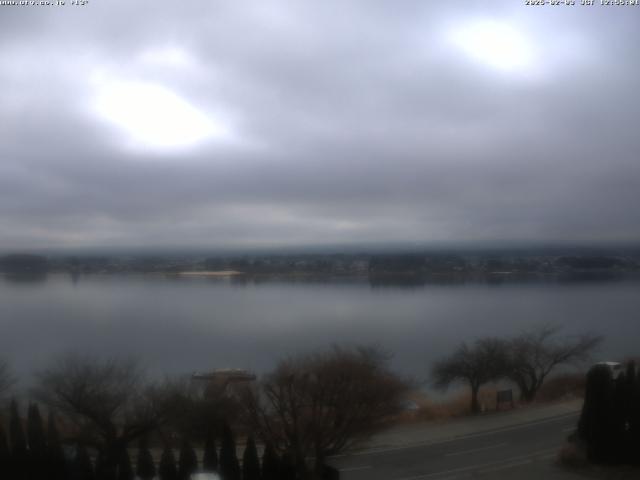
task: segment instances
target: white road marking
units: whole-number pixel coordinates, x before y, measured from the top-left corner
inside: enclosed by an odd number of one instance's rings
[[[499,444],[498,444],[472,449],[461,451],[449,453],[445,454],[446,457],[458,456],[473,453],[491,449],[503,447],[509,445],[506,443],[501,443]]]
[[[460,473],[494,467],[500,467],[504,465],[509,465],[521,461],[531,461],[536,457],[543,455],[547,455],[556,450],[557,449],[548,449],[531,453],[531,454],[517,456],[499,461],[495,461],[447,470],[414,476],[398,478],[394,480],[415,480],[426,479],[436,477],[441,477],[444,475]]]

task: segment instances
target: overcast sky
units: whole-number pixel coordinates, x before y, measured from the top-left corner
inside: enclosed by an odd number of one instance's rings
[[[75,6],[68,0],[65,6],[0,6],[0,248],[139,246],[247,247],[324,244],[522,242],[624,242],[640,240],[640,54],[640,7],[525,6],[523,0],[482,2],[362,0],[142,1],[90,0],[86,6]]]

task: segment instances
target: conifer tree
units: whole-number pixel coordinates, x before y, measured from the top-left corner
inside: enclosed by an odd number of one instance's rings
[[[625,387],[626,391],[625,393],[626,397],[625,413],[629,418],[632,414],[632,410],[634,397],[635,386],[637,378],[636,365],[634,361],[630,361],[627,365],[625,373],[626,385]]]
[[[97,480],[117,480],[118,466],[120,459],[119,455],[115,457],[106,453],[104,448],[98,452],[95,464],[95,476]]]
[[[280,464],[279,479],[282,480],[296,480],[296,468],[294,462],[293,457],[290,453],[286,452],[282,455]]]
[[[614,386],[611,371],[607,365],[596,365],[590,369],[587,375],[584,404],[578,426],[579,437],[587,444],[587,456],[591,462],[610,462],[613,455],[612,451],[615,421],[612,417],[613,406]]]
[[[94,469],[91,460],[87,451],[82,445],[79,445],[76,450],[76,454],[72,464],[72,478],[75,480],[95,480]]]
[[[633,427],[634,421],[633,417],[634,405],[634,398],[636,378],[635,361],[631,361],[627,364],[624,376],[624,383],[621,394],[622,398],[621,400],[622,416],[623,416],[621,428],[621,440],[622,444],[621,449],[622,460],[626,463],[632,463],[635,457],[640,451],[634,453],[633,441],[634,431]]]
[[[168,446],[166,446],[161,456],[158,472],[160,480],[178,480],[178,474],[176,466],[175,457],[172,449]]]
[[[96,480],[115,480],[110,477],[111,472],[107,468],[105,460],[103,451],[98,451],[94,467]]]
[[[178,467],[178,474],[179,480],[189,480],[192,474],[196,473],[198,469],[198,459],[195,451],[188,440],[184,439],[181,446]]]
[[[248,436],[247,443],[243,454],[242,475],[243,480],[260,480],[260,465],[255,442],[252,436]]]
[[[629,376],[633,375],[633,384],[630,395],[631,397],[631,405],[629,411],[629,455],[632,464],[640,465],[640,371],[636,370],[634,362],[633,368],[628,371]]]
[[[222,480],[240,480],[240,468],[236,452],[236,446],[233,434],[229,426],[225,423],[223,430],[220,453],[220,471]]]
[[[147,439],[144,436],[139,443],[139,450],[137,460],[137,475],[142,480],[153,480],[156,474],[156,468],[150,451],[148,447]]]
[[[11,455],[9,446],[7,438],[3,427],[0,421],[0,478],[6,479],[12,478],[11,465],[10,461],[11,459]]]
[[[613,383],[613,395],[611,409],[609,416],[611,422],[610,455],[609,462],[618,463],[624,461],[627,454],[629,434],[627,420],[628,422],[628,385],[625,373],[620,373]]]
[[[272,445],[269,443],[267,443],[264,450],[262,458],[262,480],[279,480],[280,460]]]
[[[217,472],[219,467],[218,456],[216,448],[216,443],[214,430],[210,429],[208,433],[206,438],[204,451],[203,462],[203,471],[212,473],[213,472]]]
[[[67,467],[55,419],[53,412],[49,412],[47,424],[47,442],[48,476],[49,480],[67,480]]]
[[[118,473],[117,480],[134,480],[134,474],[131,463],[130,457],[127,449],[125,448],[122,453],[120,459],[118,463]]]
[[[46,474],[47,468],[45,463],[47,459],[46,444],[44,428],[38,406],[35,404],[31,404],[28,409],[27,426],[27,434],[29,453],[30,477],[33,479],[42,479]]]
[[[27,430],[27,434],[29,449],[32,458],[44,459],[46,455],[46,444],[44,428],[42,420],[38,406],[35,404],[31,404],[28,411]]]
[[[22,480],[28,478],[28,450],[25,436],[19,414],[18,405],[16,401],[12,400],[11,404],[10,421],[10,432],[11,454],[12,473],[15,480]]]

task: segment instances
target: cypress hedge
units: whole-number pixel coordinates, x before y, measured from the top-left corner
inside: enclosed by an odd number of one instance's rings
[[[172,449],[168,446],[166,446],[162,453],[159,465],[158,472],[160,480],[178,480],[178,472],[176,466],[175,457]]]
[[[203,470],[206,472],[213,473],[218,471],[219,465],[218,456],[216,448],[216,443],[215,434],[212,428],[208,433],[206,438],[204,451],[203,462]]]
[[[225,423],[223,430],[220,453],[220,473],[223,480],[240,480],[241,474],[240,467],[236,452],[236,445],[234,436],[229,426]]]
[[[584,404],[578,426],[578,437],[586,446],[587,457],[591,462],[605,464],[638,463],[640,456],[640,379],[634,363],[630,362],[626,367],[625,372],[621,373],[614,380],[612,371],[607,365],[599,364],[591,368],[587,374],[587,378]]]
[[[255,442],[252,436],[248,436],[247,443],[243,454],[242,471],[242,476],[243,480],[260,480],[261,477],[260,472],[260,463]]]
[[[139,449],[137,459],[137,475],[142,480],[153,480],[156,474],[156,468],[150,451],[148,447],[147,439],[144,436],[139,443]]]

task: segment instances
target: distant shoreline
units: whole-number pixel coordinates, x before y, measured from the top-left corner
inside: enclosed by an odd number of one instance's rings
[[[238,271],[232,270],[222,270],[220,271],[185,271],[177,272],[176,275],[187,276],[195,276],[216,277],[221,277],[241,275],[244,273]]]

